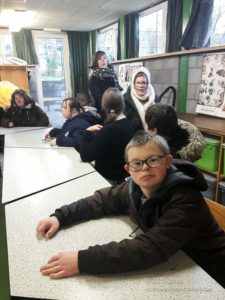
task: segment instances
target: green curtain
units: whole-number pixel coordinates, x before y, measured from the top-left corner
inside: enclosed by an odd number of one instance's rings
[[[171,52],[178,51],[181,49],[180,44],[180,40],[182,36],[182,31],[183,17],[182,19],[183,13],[183,0],[168,0],[167,22],[166,39],[166,52]]]
[[[207,47],[209,46],[210,38],[210,27],[212,23],[212,19],[213,9],[214,0],[194,0],[192,6],[191,14],[189,20],[189,21],[181,39],[180,44],[180,45],[186,49],[201,48]]]
[[[31,30],[25,29],[21,29],[20,32],[16,32],[12,33],[13,41],[14,48],[15,54],[18,58],[20,58],[24,60],[29,64],[39,64],[37,56],[35,50],[32,35]]]
[[[86,92],[87,94],[88,89],[88,85],[87,68],[88,60],[87,56],[88,48],[89,33],[87,32],[75,32],[67,31],[69,47],[70,57],[69,56],[70,66],[71,76],[72,96],[74,97],[76,96],[78,92]]]
[[[119,18],[118,27],[118,51],[117,56],[118,60],[123,59],[134,58],[139,56],[139,17],[138,13],[133,13],[126,15]]]
[[[89,32],[88,48],[88,64],[90,65],[92,63],[92,59],[94,54],[96,51],[96,31],[93,31]]]

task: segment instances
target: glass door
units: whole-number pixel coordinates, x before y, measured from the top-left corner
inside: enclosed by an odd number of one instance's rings
[[[33,33],[35,46],[39,62],[39,65],[36,76],[37,76],[37,92],[40,105],[44,107],[49,116],[51,123],[55,123],[57,118],[62,119],[61,112],[61,104],[63,99],[71,95],[71,87],[70,80],[69,61],[68,59],[69,55],[67,35],[64,33],[58,33],[38,32],[34,31]]]

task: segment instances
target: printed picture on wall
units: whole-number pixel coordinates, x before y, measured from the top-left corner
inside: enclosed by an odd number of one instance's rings
[[[130,83],[132,76],[133,71],[138,68],[143,66],[143,62],[136,62],[138,63],[133,63],[123,64],[119,65],[119,70],[118,77],[119,83],[123,88],[123,93],[125,93],[127,89],[130,84]]]
[[[200,85],[199,98],[197,105],[196,112],[210,115],[225,118],[225,53],[219,53],[217,54],[209,54],[205,55],[203,59],[202,72],[202,76]]]

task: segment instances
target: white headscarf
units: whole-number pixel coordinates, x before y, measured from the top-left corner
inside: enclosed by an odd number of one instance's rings
[[[155,103],[155,91],[152,85],[151,84],[151,77],[150,72],[147,68],[143,67],[141,67],[137,69],[132,73],[131,88],[131,96],[133,100],[138,112],[142,122],[144,130],[146,131],[148,130],[147,125],[145,121],[145,113],[148,107]],[[135,78],[138,73],[144,73],[147,79],[148,83],[146,94],[143,96],[138,96],[135,90],[134,86],[134,82]],[[146,101],[147,98],[148,100],[148,101],[143,103],[141,102]]]

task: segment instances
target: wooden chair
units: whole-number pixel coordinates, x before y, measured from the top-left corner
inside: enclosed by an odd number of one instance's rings
[[[217,222],[221,228],[225,231],[225,207],[218,203],[213,201],[206,198],[205,199],[205,200],[212,214]]]

